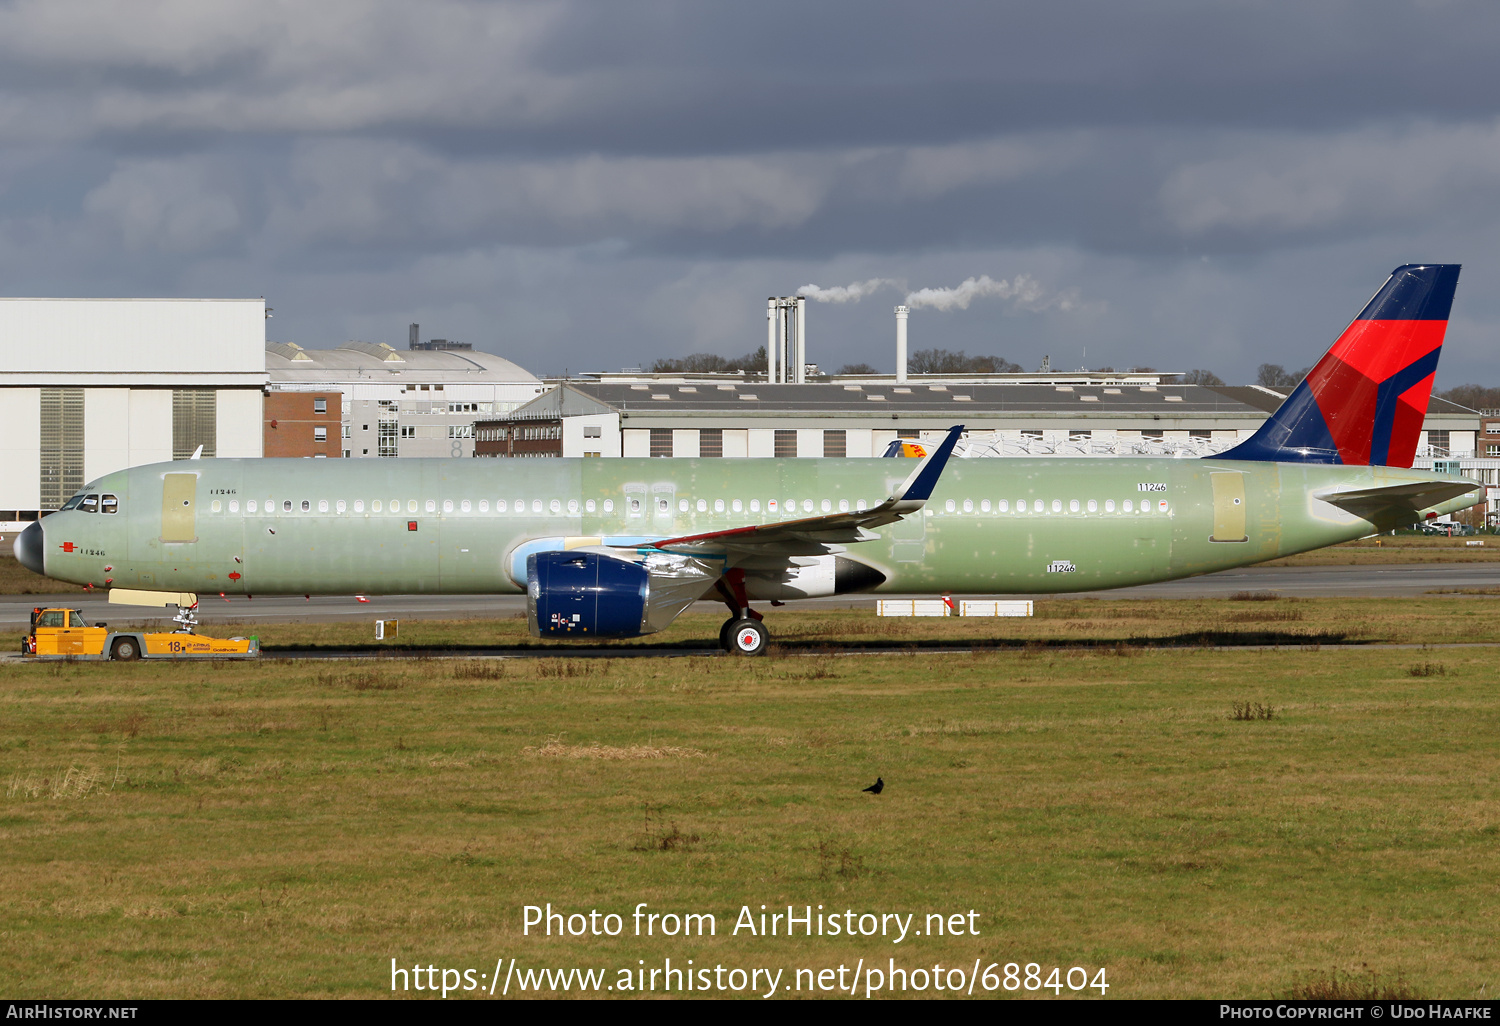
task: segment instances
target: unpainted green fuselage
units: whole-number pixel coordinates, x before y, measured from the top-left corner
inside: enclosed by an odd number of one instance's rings
[[[908,459],[617,459],[389,460],[205,459],[139,467],[106,476],[84,490],[117,497],[117,514],[66,510],[45,518],[45,570],[51,578],[98,587],[229,594],[517,593],[516,549],[543,539],[591,539],[626,545],[874,506],[887,497],[915,465]],[[1393,468],[1176,459],[992,458],[950,461],[924,511],[878,530],[876,539],[847,545],[845,555],[875,568],[886,577],[878,591],[896,593],[1055,593],[1127,586],[1219,571],[1354,539],[1418,519],[1410,510],[1355,515],[1316,497],[1320,493],[1440,479],[1433,473]],[[1419,513],[1446,513],[1473,504],[1467,495]],[[1243,534],[1214,540],[1227,518]],[[1225,506],[1238,487],[1242,501]]]

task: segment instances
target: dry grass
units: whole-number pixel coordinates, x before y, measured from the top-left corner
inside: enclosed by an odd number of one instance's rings
[[[1320,1001],[1375,1001],[1412,1000],[1424,997],[1414,990],[1401,972],[1383,975],[1367,966],[1355,971],[1343,971],[1336,969],[1312,972],[1297,982],[1286,995],[1293,1000]]]
[[[707,753],[699,749],[676,746],[646,745],[614,746],[603,745],[596,741],[586,745],[567,745],[559,737],[551,737],[541,746],[527,746],[521,750],[528,755],[552,758],[583,759],[594,759],[610,761],[683,758],[707,758]]]

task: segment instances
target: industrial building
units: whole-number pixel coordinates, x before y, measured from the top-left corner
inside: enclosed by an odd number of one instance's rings
[[[838,457],[879,456],[895,438],[938,438],[954,422],[968,425],[968,451],[986,454],[1118,455],[1140,453],[1204,455],[1226,449],[1252,434],[1286,397],[1284,392],[1258,386],[1236,387],[1169,384],[1151,375],[1112,376],[1075,373],[1064,376],[1010,375],[1010,383],[965,384],[914,380],[904,384],[771,384],[704,380],[569,382],[504,416],[477,420],[475,455],[501,457],[591,456]],[[1421,445],[1440,451],[1474,454],[1476,419],[1474,412],[1435,397],[1429,409]]]
[[[289,343],[265,343],[264,363],[269,380],[265,414],[266,455],[366,458],[391,457],[467,457],[474,454],[474,424],[478,418],[507,413],[545,393],[547,385],[509,360],[449,340],[420,341],[417,325],[411,325],[409,348],[401,351],[385,343],[348,342],[329,350],[306,349]]]
[[[262,394],[267,381],[264,354],[264,299],[95,299],[5,298],[0,299],[0,506],[0,530],[12,530],[55,509],[88,480],[134,465],[190,457],[201,448],[203,456],[254,457],[262,455]]]

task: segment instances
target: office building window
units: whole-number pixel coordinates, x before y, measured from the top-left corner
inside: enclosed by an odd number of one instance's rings
[[[723,429],[699,429],[699,456],[704,457],[723,457]]]
[[[832,429],[823,431],[823,457],[830,457],[841,458],[846,456],[846,431],[841,429]]]
[[[671,429],[650,428],[650,457],[671,457],[673,453],[673,438]]]
[[[797,453],[797,431],[793,429],[776,429],[774,437],[774,457],[795,457]]]

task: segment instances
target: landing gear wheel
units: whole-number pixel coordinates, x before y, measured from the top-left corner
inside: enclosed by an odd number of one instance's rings
[[[761,654],[768,643],[768,632],[760,622],[750,618],[734,620],[730,625],[730,651],[735,654],[750,656]]]
[[[134,661],[140,659],[140,649],[137,641],[132,638],[121,638],[116,640],[111,650],[111,658],[117,661]]]
[[[738,622],[736,617],[730,617],[721,627],[719,634],[719,645],[721,649],[727,652],[733,652],[733,644],[731,632],[736,623]]]

